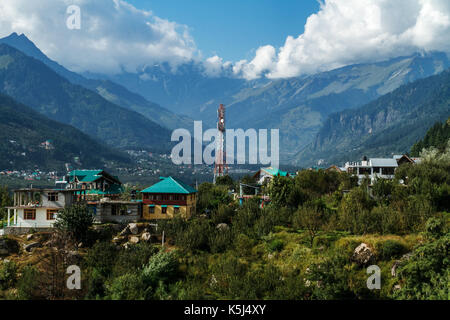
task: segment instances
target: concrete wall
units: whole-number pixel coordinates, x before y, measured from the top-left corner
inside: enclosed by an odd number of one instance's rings
[[[42,227],[47,228],[51,228],[56,220],[47,220],[47,209],[45,208],[33,208],[33,210],[36,210],[36,219],[34,220],[25,220],[24,217],[24,209],[20,208],[22,209],[17,209],[17,222],[15,227],[32,228],[37,228]]]
[[[121,223],[134,222],[138,221],[141,217],[141,203],[125,204],[103,203],[99,203],[96,208],[96,213],[94,218],[95,222],[101,223],[106,222],[117,222]],[[112,215],[112,209],[114,205],[121,206],[125,206],[127,214],[121,215],[117,211],[116,215]],[[127,212],[130,211],[130,213]]]

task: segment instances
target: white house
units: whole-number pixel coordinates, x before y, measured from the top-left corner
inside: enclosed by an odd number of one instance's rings
[[[368,159],[367,157],[363,157],[362,161],[356,162],[347,162],[344,167],[340,169],[348,173],[356,175],[358,177],[358,181],[360,184],[366,176],[370,178],[371,182],[373,182],[378,178],[393,179],[395,175],[395,171],[398,166],[404,163],[412,163],[412,164],[420,162],[420,159],[416,158],[411,158],[406,155],[396,155],[391,158],[374,158]]]
[[[32,229],[45,229],[52,228],[59,211],[64,208],[73,204],[77,199],[75,192],[78,190],[46,189],[29,188],[25,189],[14,190],[14,206],[7,207],[8,213],[8,219],[5,233],[25,233]]]

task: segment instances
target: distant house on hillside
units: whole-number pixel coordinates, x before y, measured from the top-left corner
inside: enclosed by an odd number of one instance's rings
[[[420,162],[420,159],[413,159],[406,155],[396,155],[391,158],[371,158],[363,157],[362,161],[356,162],[347,162],[344,167],[339,169],[351,174],[358,176],[359,184],[367,175],[373,183],[376,178],[393,179],[394,177],[396,168],[401,165],[407,163],[414,164]]]
[[[280,170],[277,168],[267,167],[265,168],[261,168],[254,176],[258,184],[262,184],[265,182],[269,182],[276,176],[281,176],[285,177],[293,175],[285,171]]]
[[[122,183],[120,181],[117,176],[113,176],[103,170],[76,170],[69,172],[65,179],[68,188],[73,189],[79,189],[86,190],[86,197],[91,200],[105,197],[113,199],[117,199],[123,191]]]
[[[27,188],[29,189],[22,189],[14,190],[14,205],[11,207],[7,207],[7,226],[4,233],[8,234],[12,233],[19,234],[26,233],[33,229],[36,230],[48,229],[52,228],[59,211],[77,202],[77,198],[75,195],[76,191],[84,192],[80,190],[48,189]]]
[[[190,186],[172,177],[161,177],[160,181],[146,189],[141,191],[143,200],[143,217],[145,220],[162,219],[170,219],[176,216],[180,216],[186,219],[190,218],[195,213],[197,196],[197,190]]]

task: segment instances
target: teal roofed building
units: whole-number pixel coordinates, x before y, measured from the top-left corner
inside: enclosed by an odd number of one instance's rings
[[[87,195],[89,199],[90,198],[102,197],[115,198],[119,197],[120,194],[123,193],[123,186],[118,177],[112,175],[103,170],[74,170],[69,172],[66,178],[67,183],[68,182],[70,189],[83,189],[82,193]]]
[[[191,186],[179,180],[172,177],[161,177],[159,182],[141,191],[143,200],[143,218],[147,220],[162,219],[171,219],[178,215],[186,219],[191,217],[196,211],[197,190]]]
[[[292,175],[289,172],[280,170],[281,169],[271,167],[267,167],[265,168],[261,168],[254,176],[254,177],[260,185],[261,184],[271,181],[275,176],[280,176],[287,177]]]

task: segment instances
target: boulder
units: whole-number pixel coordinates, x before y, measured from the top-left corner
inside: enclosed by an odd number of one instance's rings
[[[23,247],[25,251],[30,252],[35,248],[41,248],[42,246],[42,244],[38,242],[34,242],[29,244],[24,244]]]
[[[229,228],[229,226],[225,223],[221,223],[217,225],[216,228],[217,229],[223,231],[228,230]]]
[[[0,238],[0,255],[9,255],[14,253],[18,253],[20,248],[19,244],[16,240],[5,238]]]
[[[135,244],[139,243],[140,239],[139,241],[139,237],[135,236],[131,236],[129,240],[130,243]]]
[[[370,248],[367,244],[363,243],[362,243],[357,247],[356,247],[352,256],[352,261],[356,262],[359,265],[365,265],[371,261],[374,255],[373,251]]]
[[[136,223],[132,223],[128,224],[129,231],[133,234],[136,235],[139,233],[139,229]]]
[[[146,232],[141,235],[141,240],[147,242],[149,242],[151,239],[151,234],[148,232]]]
[[[26,236],[26,240],[28,241],[32,239],[33,239],[33,234],[29,234]]]
[[[130,234],[129,226],[128,225],[120,232],[120,236],[126,236]]]
[[[126,237],[122,236],[116,236],[118,237],[114,237],[112,241],[114,241],[112,242],[118,244],[122,243],[126,241]]]

